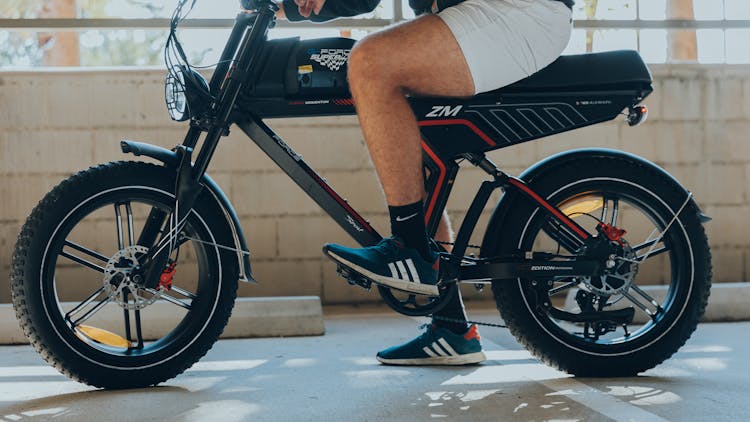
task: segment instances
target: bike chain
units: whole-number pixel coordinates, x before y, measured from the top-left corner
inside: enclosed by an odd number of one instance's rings
[[[438,241],[435,240],[435,244],[436,243],[440,245],[445,245],[454,246],[455,244],[454,242],[450,242]],[[481,249],[481,246],[479,245],[469,244],[468,243],[467,248],[474,249]]]
[[[432,315],[433,320],[437,320],[461,324],[473,324],[492,327],[501,328],[508,328],[508,326],[503,324],[498,324],[485,322],[468,320],[464,320],[446,317],[436,315]]]

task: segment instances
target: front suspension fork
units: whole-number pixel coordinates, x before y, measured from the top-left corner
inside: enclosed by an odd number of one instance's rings
[[[168,264],[170,255],[178,245],[179,239],[178,235],[182,230],[195,203],[203,188],[194,175],[192,163],[192,149],[182,145],[174,147],[178,158],[176,170],[177,174],[175,185],[175,207],[171,214],[157,208],[152,208],[137,244],[149,247],[149,252],[141,267],[144,269],[144,287],[154,289],[158,286],[161,274]],[[168,220],[168,228],[163,229]]]

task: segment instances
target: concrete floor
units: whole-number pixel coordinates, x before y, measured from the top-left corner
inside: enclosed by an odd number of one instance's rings
[[[479,366],[459,368],[420,367],[416,368],[380,366],[373,357],[378,348],[404,341],[416,334],[419,321],[389,313],[347,315],[336,313],[326,318],[326,336],[314,337],[232,340],[220,340],[206,357],[191,370],[157,388],[114,392],[96,390],[69,380],[44,364],[29,346],[0,346],[0,419],[16,421],[43,420],[102,421],[109,420],[332,421],[427,420],[442,418],[469,420],[542,420],[701,421],[747,420],[750,407],[746,390],[750,376],[748,353],[750,323],[723,323],[703,324],[686,346],[671,360],[639,377],[622,379],[574,379],[533,360],[504,329],[482,328],[483,342],[490,360]],[[496,314],[483,311],[472,317],[498,320]]]

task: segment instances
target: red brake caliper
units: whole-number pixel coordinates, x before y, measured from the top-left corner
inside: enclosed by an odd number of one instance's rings
[[[176,262],[173,262],[167,266],[163,271],[160,277],[160,280],[158,286],[159,290],[164,289],[168,291],[172,288],[173,277],[176,271]]]
[[[601,222],[598,225],[599,231],[605,235],[610,241],[614,241],[618,242],[622,246],[626,245],[622,239],[622,236],[626,234],[626,230],[617,228],[617,227]]]

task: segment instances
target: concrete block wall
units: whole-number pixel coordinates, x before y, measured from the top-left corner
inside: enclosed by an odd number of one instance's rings
[[[715,282],[745,281],[750,273],[750,240],[741,223],[750,210],[750,92],[750,66],[710,65],[672,65],[653,66],[656,90],[646,102],[651,112],[647,124],[631,129],[622,119],[493,152],[490,157],[509,173],[516,174],[543,157],[571,148],[597,146],[617,148],[639,154],[660,164],[691,189],[708,216],[715,218],[707,227],[714,255]],[[135,158],[121,154],[117,143],[125,137],[170,147],[181,142],[186,126],[169,120],[163,104],[163,71],[147,70],[62,70],[0,73],[0,279],[7,280],[12,249],[23,221],[40,198],[57,183],[74,172],[99,162]],[[335,275],[335,267],[320,255],[320,244],[329,241],[354,243],[252,143],[236,129],[220,145],[209,171],[233,201],[247,235],[258,285],[241,285],[241,296],[319,295],[325,304],[379,301],[379,295],[351,287]],[[271,126],[381,231],[389,231],[385,206],[355,117],[272,120]],[[467,167],[459,175],[448,210],[457,226],[484,173]],[[0,282],[0,302],[9,302],[8,285]],[[477,231],[481,233],[492,209],[487,207]],[[490,298],[489,292],[479,295],[467,288],[469,297]],[[76,279],[75,269],[68,278]]]

